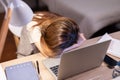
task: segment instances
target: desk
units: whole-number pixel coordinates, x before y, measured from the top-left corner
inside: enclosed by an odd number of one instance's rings
[[[40,70],[41,77],[42,79],[40,80],[54,80],[54,78],[52,76],[44,66],[42,63],[42,60],[47,59],[40,54],[38,52],[37,54],[29,55],[31,56],[24,57],[17,59],[12,60],[5,62],[1,63],[1,64],[4,70],[6,66],[9,66],[21,63],[29,61],[33,61],[34,64],[37,59],[39,63],[40,68],[39,66]]]
[[[112,72],[112,69],[107,68],[105,64],[103,62],[102,65],[99,67],[89,71],[82,73],[67,79],[65,80],[111,80],[112,78],[112,74],[111,76]],[[16,59],[9,61],[1,63],[0,63],[2,66],[4,70],[5,68],[6,67],[12,65],[18,64],[21,63],[28,61],[33,61],[34,63],[37,59],[39,62],[40,70],[41,74],[41,78],[43,78],[40,80],[55,80],[48,70],[46,69],[42,63],[42,60],[47,59],[40,54],[38,53],[36,54],[25,57],[17,59]],[[100,39],[100,37],[96,37],[98,38],[94,38],[86,41],[79,47],[84,47],[90,45],[94,43]],[[112,33],[111,35],[115,38],[120,39],[120,31],[118,32]],[[113,57],[114,58],[118,60],[120,59]]]

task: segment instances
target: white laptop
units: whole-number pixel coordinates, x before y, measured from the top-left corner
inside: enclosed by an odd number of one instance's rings
[[[56,80],[63,80],[67,78],[78,74],[89,70],[97,67],[100,66],[103,61],[104,58],[110,42],[110,39],[109,41],[105,41],[100,43],[98,43],[82,48],[78,48],[74,50],[64,53],[61,57],[62,58],[49,58],[45,60],[43,60],[43,63],[47,69],[52,73]]]

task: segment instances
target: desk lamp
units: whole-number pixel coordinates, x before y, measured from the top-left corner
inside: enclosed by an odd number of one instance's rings
[[[0,30],[0,58],[1,60],[2,53],[4,46],[8,30],[8,26],[9,24],[15,26],[24,26],[25,25],[32,20],[33,16],[33,13],[31,9],[26,3],[21,0],[7,0],[9,1],[4,0],[0,0],[0,1],[3,6],[5,10],[5,15],[2,26]]]

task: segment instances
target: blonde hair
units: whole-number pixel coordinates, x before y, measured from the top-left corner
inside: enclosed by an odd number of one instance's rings
[[[41,34],[42,34],[40,42],[41,44],[40,46],[43,48],[40,51],[47,55],[47,56],[52,57],[56,56],[61,54],[64,49],[72,45],[77,42],[78,38],[79,28],[77,24],[73,21],[70,19],[66,17],[62,17],[56,14],[51,13],[47,13],[46,15],[47,17],[40,18],[44,20],[40,20],[36,21],[38,22],[38,24],[33,26],[37,26],[39,25],[41,29]],[[35,19],[36,18],[32,19],[35,20]],[[45,16],[45,13],[44,14]]]

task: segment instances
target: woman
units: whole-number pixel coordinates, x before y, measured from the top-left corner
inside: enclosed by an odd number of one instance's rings
[[[28,38],[29,38],[30,43],[35,45],[40,52],[42,54],[47,57],[54,57],[61,54],[64,51],[70,50],[70,49],[78,47],[85,39],[83,35],[84,34],[80,34],[78,25],[73,21],[70,18],[64,17],[61,16],[53,13],[47,12],[38,12],[40,13],[36,13],[33,18],[32,22],[31,22],[25,27],[28,32],[29,36]],[[22,53],[18,51],[18,53],[22,54]]]

